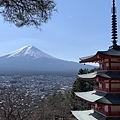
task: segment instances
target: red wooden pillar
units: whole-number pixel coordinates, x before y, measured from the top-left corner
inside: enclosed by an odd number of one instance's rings
[[[111,92],[111,80],[109,80],[109,92]]]
[[[111,115],[111,107],[112,106],[108,105],[108,115]]]
[[[102,83],[102,87],[103,85],[102,90],[103,92],[105,89],[105,81],[103,79]]]
[[[108,61],[109,59],[109,70],[111,70],[111,59],[109,57]]]

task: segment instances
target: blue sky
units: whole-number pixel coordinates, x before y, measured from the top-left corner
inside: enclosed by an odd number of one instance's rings
[[[52,17],[48,22],[47,24],[43,24],[42,29],[41,31],[33,27],[28,27],[18,28],[5,22],[4,21],[2,17],[0,17],[0,35],[0,56],[4,55],[22,47],[28,45],[32,45],[49,54],[55,57],[66,60],[72,61],[76,61],[78,62],[80,57],[88,56],[96,53],[96,51],[101,50],[107,50],[110,45],[112,44],[111,41],[111,1],[113,0],[56,0],[57,5],[56,7],[58,11],[59,12],[54,12]],[[118,29],[118,36],[119,38],[120,28],[120,0],[116,0],[117,11]],[[118,38],[118,43],[119,45],[120,41]]]

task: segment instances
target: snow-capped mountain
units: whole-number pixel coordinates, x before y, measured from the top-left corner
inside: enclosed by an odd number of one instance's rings
[[[35,74],[52,73],[65,73],[63,74],[69,73],[73,73],[77,75],[78,72],[80,68],[86,68],[91,69],[94,67],[92,66],[86,66],[82,64],[76,62],[72,62],[59,59],[49,55],[40,50],[33,46],[25,46],[11,53],[4,56],[0,57],[0,75],[3,74]]]
[[[7,58],[14,57],[30,57],[34,59],[39,58],[45,57],[46,58],[55,58],[47,54],[33,46],[25,46],[15,51],[14,52],[7,55],[6,56]]]

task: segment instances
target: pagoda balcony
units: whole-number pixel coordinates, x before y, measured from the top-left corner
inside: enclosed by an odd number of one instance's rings
[[[120,67],[111,67],[110,71],[111,70],[120,70]]]
[[[109,92],[109,89],[103,88],[99,88],[99,86],[94,86],[93,89],[96,90],[104,91]]]
[[[113,116],[118,117],[119,116],[120,118],[120,112],[119,111],[117,112],[118,111],[114,112],[111,111],[110,113],[109,111],[107,112],[103,110],[105,109],[93,108],[96,112],[100,113],[106,116],[112,117]]]
[[[93,88],[94,90],[98,90],[108,92],[113,92],[117,93],[115,92],[120,93],[120,88],[111,88],[111,90],[110,90],[107,88],[99,88],[99,86],[94,86]]]
[[[94,71],[98,71],[105,70],[109,70],[105,68],[94,68]]]
[[[120,92],[120,88],[111,88],[111,92]]]
[[[110,67],[106,68],[102,68],[98,67],[100,68],[94,68],[94,71],[105,70],[115,70],[119,71],[120,69],[120,67],[114,67],[108,68]]]

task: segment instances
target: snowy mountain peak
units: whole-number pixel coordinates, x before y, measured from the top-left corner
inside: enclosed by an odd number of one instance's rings
[[[33,46],[25,46],[7,55],[7,58],[14,57],[28,57],[26,58],[30,57],[35,58],[33,59],[45,57],[48,58],[55,58],[47,54]]]

